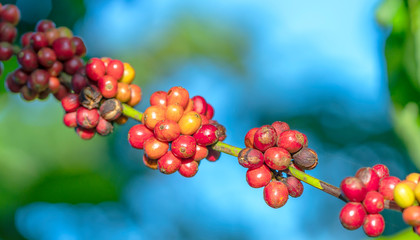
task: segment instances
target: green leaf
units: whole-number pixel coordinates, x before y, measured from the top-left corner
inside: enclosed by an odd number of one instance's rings
[[[378,240],[418,240],[419,238],[419,236],[413,232],[412,228],[408,228],[408,229],[402,231],[392,236],[384,236],[376,238]]]

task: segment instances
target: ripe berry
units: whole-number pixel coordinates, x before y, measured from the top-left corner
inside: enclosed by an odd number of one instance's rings
[[[173,87],[168,91],[167,96],[167,104],[178,104],[184,108],[188,105],[189,99],[189,94],[187,90],[181,87]]]
[[[60,84],[56,93],[54,93],[54,97],[59,101],[63,100],[61,99],[63,98],[69,94],[69,91],[64,85]]]
[[[55,61],[50,68],[49,67],[47,71],[50,73],[51,76],[57,77],[62,71],[63,69],[63,64],[59,61]]]
[[[5,87],[11,92],[16,93],[21,92],[21,88],[25,85],[17,84],[14,80],[13,82],[13,78],[12,74],[9,74],[6,78],[5,83]],[[27,88],[26,85],[25,87]]]
[[[117,93],[116,97],[119,101],[124,103],[129,101],[131,97],[131,90],[129,85],[125,83],[119,82],[118,81],[117,89]]]
[[[64,62],[64,71],[70,75],[74,75],[77,71],[79,68],[83,67],[84,63],[84,62],[81,58],[77,56],[73,56],[68,60]]]
[[[37,98],[38,94],[37,92],[31,89],[26,85],[25,85],[20,88],[21,97],[25,100],[27,101],[31,101]]]
[[[7,42],[0,42],[0,61],[6,61],[10,59],[13,54],[13,48],[11,44]]]
[[[193,157],[192,157],[195,161],[199,161],[207,157],[209,153],[209,149],[208,151],[207,147],[199,146],[201,145],[196,145],[196,151]]]
[[[416,226],[420,225],[420,206],[411,206],[404,209],[402,216],[405,223],[412,226]]]
[[[381,164],[377,164],[372,167],[376,172],[379,178],[382,179],[384,177],[388,177],[389,175],[389,170],[386,165]]]
[[[20,44],[21,42],[22,47],[26,47],[29,46],[30,42],[31,34],[32,36],[33,32],[27,32],[23,34],[20,39]]]
[[[157,91],[153,93],[150,98],[150,105],[156,105],[164,107],[166,106],[166,102],[167,94],[165,91]]]
[[[158,159],[164,155],[168,150],[169,148],[169,144],[158,140],[154,137],[149,137],[144,143],[144,150],[148,157],[152,159]]]
[[[394,189],[396,185],[400,182],[400,179],[396,177],[392,176],[387,176],[389,177],[385,177],[380,180],[378,191],[384,196],[384,199],[389,200],[393,200],[394,198]]]
[[[49,68],[53,66],[53,65],[56,61],[57,60],[55,52],[50,48],[46,47],[42,47],[37,53],[38,60],[41,65],[47,68]]]
[[[72,128],[77,127],[76,114],[76,112],[68,112],[70,113],[66,113],[63,118],[63,121],[66,126]]]
[[[120,82],[126,83],[130,85],[135,77],[135,72],[132,66],[128,63],[123,63],[124,67],[124,71],[123,76],[120,80]]]
[[[264,163],[264,154],[260,151],[256,149],[252,148],[244,148],[239,152],[238,157],[238,161],[240,165],[246,168],[250,168],[251,169],[261,167]]]
[[[78,37],[72,37],[71,40],[72,44],[74,45],[76,50],[75,53],[77,56],[82,57],[86,54],[86,47],[82,39]]]
[[[206,114],[207,110],[207,103],[205,99],[203,97],[199,96],[195,96],[192,98],[193,104],[193,108],[192,110],[200,114]]]
[[[154,136],[152,131],[142,124],[137,124],[130,128],[130,129],[128,133],[128,140],[130,144],[133,148],[142,149],[144,148],[144,142],[149,138],[153,136]]]
[[[171,104],[166,107],[166,110],[165,115],[166,119],[172,120],[176,122],[177,122],[180,120],[184,113],[184,109],[179,105],[175,104]]]
[[[268,167],[264,164],[263,165],[257,168],[252,169],[248,169],[246,173],[246,180],[250,186],[254,188],[258,188],[263,187],[270,183],[270,181],[272,177],[272,173]]]
[[[82,107],[80,107],[77,109],[77,113],[76,117],[78,126],[79,126],[86,129],[90,129],[95,128],[99,121],[99,117],[100,117],[97,109],[95,109],[89,110],[89,109]]]
[[[290,164],[292,159],[290,154],[286,149],[278,147],[272,147],[268,149],[267,149],[264,154],[264,161],[266,165],[272,169],[279,170],[281,171],[287,169]]]
[[[196,143],[195,139],[191,136],[185,135],[180,135],[178,138],[173,141],[171,146],[171,150],[174,154],[176,156],[180,158],[189,158],[194,156],[196,149]]]
[[[375,214],[381,212],[384,208],[384,199],[383,195],[376,191],[369,191],[366,195],[365,199],[363,200],[363,204],[367,213],[371,214]]]
[[[154,134],[157,139],[164,142],[170,142],[175,140],[176,139],[180,136],[180,130],[179,126],[175,121],[169,120],[162,120],[157,123],[154,128]]]
[[[274,180],[264,187],[264,189],[263,194],[265,202],[267,203],[267,205],[273,208],[279,208],[285,205],[288,199],[289,192],[288,191],[287,187],[284,183],[279,181]]]
[[[112,98],[116,96],[118,91],[118,80],[113,77],[109,75],[105,75],[98,80],[98,87],[103,97],[108,98]]]
[[[151,106],[147,108],[143,114],[142,119],[142,123],[147,127],[152,130],[154,130],[155,125],[159,122],[163,120],[165,120],[165,110],[163,107],[157,106]]]
[[[11,24],[7,22],[0,22],[0,42],[4,42],[3,41],[7,42],[12,43],[15,41],[17,34],[17,29]]]
[[[305,140],[305,138],[302,133],[299,132],[295,130],[286,130],[280,134],[278,138],[277,145],[278,147],[282,147],[289,151],[292,154],[298,151],[303,147]]]
[[[145,166],[146,166],[154,170],[158,169],[157,159],[153,159],[149,158],[146,154],[144,154],[142,159]]]
[[[189,112],[193,110],[193,101],[190,99],[189,99],[186,107],[182,107],[184,108],[184,113],[185,113]]]
[[[179,126],[180,126],[181,134],[187,135],[191,135],[193,134],[200,128],[202,120],[199,114],[193,111],[189,112],[184,114],[178,122]]]
[[[213,162],[217,161],[220,157],[221,156],[221,152],[215,150],[210,147],[207,147],[208,151],[208,154],[206,158],[208,161]]]
[[[40,69],[36,69],[36,70],[32,72],[29,76],[28,81],[27,83],[29,88],[37,92],[41,92],[47,89],[48,87],[49,79],[50,75],[49,74],[46,70]]]
[[[30,38],[30,44],[35,51],[38,52],[41,48],[46,47],[48,46],[48,42],[46,37],[44,33],[40,32],[36,32],[32,34]]]
[[[349,230],[354,230],[362,226],[364,222],[364,218],[366,217],[366,213],[362,204],[358,202],[350,202],[345,204],[345,206],[341,209],[339,217],[340,221],[344,228],[348,229]]]
[[[120,60],[114,59],[109,62],[106,68],[106,72],[108,76],[109,75],[113,77],[117,80],[118,80],[123,76],[124,70],[124,66],[122,62]]]
[[[359,178],[365,185],[367,190],[368,191],[376,191],[378,190],[380,178],[378,176],[375,170],[369,167],[363,167],[365,168],[361,168],[356,172],[355,177]]]
[[[370,237],[375,237],[380,236],[383,232],[385,228],[385,222],[383,216],[380,214],[368,214],[365,218],[363,225],[363,229],[366,235]]]
[[[285,131],[290,130],[290,129],[289,125],[286,122],[276,121],[271,124],[271,126],[276,130],[277,136],[280,136],[281,133]]]
[[[87,86],[88,86],[88,79],[85,74],[85,68],[81,67],[72,77],[71,83],[71,87],[75,93],[79,94],[82,90],[84,88]]]
[[[394,201],[402,208],[406,208],[412,205],[414,205],[413,204],[415,200],[414,192],[410,186],[402,182],[401,182],[397,184],[394,189]]]
[[[17,25],[20,19],[20,12],[16,5],[10,4],[4,4],[6,5],[2,6],[0,14],[2,22],[3,21],[5,21],[10,23],[14,25]]]
[[[166,174],[171,174],[179,170],[180,167],[182,162],[181,159],[173,155],[173,154],[170,150],[163,155],[163,156],[159,158],[157,162],[159,171]]]
[[[205,114],[206,117],[210,120],[213,118],[214,114],[214,108],[211,106],[213,105],[207,104],[207,110]]]
[[[249,130],[245,136],[245,146],[248,148],[254,148],[254,138],[256,131],[260,128],[251,128],[253,129]]]
[[[218,141],[218,130],[216,126],[209,124],[203,124],[193,135],[193,136],[196,140],[197,144],[203,146],[208,146],[214,144]]]
[[[304,169],[309,170],[313,169],[317,166],[318,162],[318,157],[317,153],[313,150],[309,148],[305,147],[303,147],[303,148],[293,155],[294,162],[301,168]]]
[[[77,134],[84,140],[87,140],[92,139],[96,132],[95,129],[87,129],[80,127],[76,127],[75,129]]]
[[[191,177],[195,176],[198,171],[198,167],[199,163],[190,158],[188,159],[182,159],[182,162],[180,167],[178,171],[182,176],[187,177]]]
[[[50,20],[48,20],[44,19],[46,20],[41,20],[37,22],[35,29],[35,31],[40,32],[45,32],[50,29],[55,28],[56,26],[54,22]]]
[[[26,84],[29,77],[27,73],[25,72],[20,68],[19,68],[14,71],[12,76],[13,80],[16,84]]]
[[[65,61],[69,59],[74,56],[76,49],[70,38],[66,37],[61,37],[59,38],[58,38],[53,42],[52,47],[56,54],[58,60],[63,61]]]
[[[52,46],[53,42],[60,37],[59,32],[56,28],[51,28],[44,32],[48,42],[49,47],[50,46]]]
[[[108,66],[108,64],[113,60],[109,57],[103,57],[99,59],[104,63],[106,69]]]
[[[85,67],[86,69],[86,74],[89,79],[93,81],[97,81],[105,75],[105,73],[106,69],[104,64],[100,59],[96,58],[91,58],[87,63]]]
[[[31,72],[38,68],[38,64],[37,57],[36,53],[31,49],[29,48],[24,48],[18,53],[17,57],[18,61],[22,68],[24,70],[27,72]]]
[[[343,179],[340,185],[340,188],[344,196],[352,202],[362,202],[366,195],[367,191],[365,186],[363,182],[359,179],[355,177],[345,177],[347,178]]]
[[[132,84],[130,86],[131,91],[130,100],[126,103],[130,106],[134,106],[138,104],[141,101],[142,97],[142,93],[141,89],[138,85]]]
[[[216,122],[216,121],[211,120],[208,122],[213,121],[209,124],[211,124],[217,127],[218,131],[217,129],[216,135],[220,136],[218,137],[218,141],[224,141],[226,138],[227,137],[226,132],[226,128],[222,125]]]
[[[274,128],[269,125],[265,125],[261,127],[255,132],[254,139],[254,147],[264,152],[266,150],[269,148],[274,146],[276,142],[277,138],[276,132]]]
[[[304,188],[302,183],[300,180],[293,176],[288,176],[285,181],[285,183],[286,185],[290,196],[295,198],[300,197],[303,193]]]
[[[63,109],[67,112],[72,112],[76,111],[79,107],[80,106],[77,94],[69,94],[61,100],[61,105],[62,103]]]
[[[99,119],[98,125],[97,123],[96,129],[97,133],[103,136],[106,136],[113,132],[113,127],[112,123],[108,121],[101,117]]]
[[[113,121],[120,117],[122,114],[122,106],[120,102],[116,99],[112,98],[114,99],[108,99],[103,102],[99,110],[101,116],[105,119],[109,121]]]

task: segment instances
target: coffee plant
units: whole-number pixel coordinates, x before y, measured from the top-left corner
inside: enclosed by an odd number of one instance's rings
[[[39,20],[33,32],[23,33],[18,41],[16,25],[20,22],[20,10],[13,4],[0,5],[0,46],[1,74],[7,74],[4,84],[9,91],[20,95],[25,101],[42,100],[52,95],[61,103],[63,110],[63,122],[66,127],[74,128],[76,134],[83,140],[89,140],[97,134],[104,136],[111,134],[115,124],[125,124],[129,117],[140,122],[128,131],[128,142],[133,148],[143,150],[142,162],[148,167],[165,174],[173,174],[177,172],[188,179],[196,175],[201,161],[216,162],[222,153],[236,157],[240,166],[247,168],[246,180],[251,188],[263,188],[263,198],[267,205],[273,208],[281,208],[292,198],[300,197],[304,190],[303,182],[343,201],[345,205],[337,213],[338,218],[344,228],[351,230],[362,228],[368,237],[378,237],[385,231],[385,221],[380,212],[386,210],[399,211],[404,222],[413,228],[414,232],[420,235],[420,173],[412,173],[401,179],[391,175],[387,167],[382,164],[360,168],[354,175],[344,178],[338,188],[306,173],[318,166],[318,156],[314,149],[309,148],[309,140],[305,134],[290,128],[288,123],[280,121],[250,129],[244,137],[244,148],[236,147],[223,142],[227,137],[225,127],[214,119],[215,109],[201,96],[190,96],[189,91],[180,86],[175,86],[166,91],[155,91],[150,98],[150,107],[141,112],[134,108],[142,99],[141,87],[133,83],[135,71],[129,63],[107,57],[86,59],[86,46],[82,39],[73,35],[71,30],[62,26],[58,28],[52,20]],[[20,66],[12,72],[6,73],[3,68],[3,62],[9,60],[15,55]]]

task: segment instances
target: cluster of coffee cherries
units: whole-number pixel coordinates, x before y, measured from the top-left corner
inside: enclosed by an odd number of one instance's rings
[[[192,177],[196,175],[200,161],[205,158],[211,161],[216,161],[220,156],[220,152],[214,150],[210,147],[219,141],[223,141],[226,137],[226,130],[223,126],[212,120],[214,113],[213,107],[201,96],[189,97],[189,93],[186,89],[177,86],[171,88],[168,92],[162,91],[158,91],[153,93],[150,98],[150,105],[143,114],[142,119],[142,124],[135,125],[129,131],[128,136],[128,140],[133,148],[144,150],[143,163],[147,166],[153,169],[159,169],[160,173],[171,174],[177,171],[184,177]]]
[[[82,58],[86,53],[86,48],[84,43],[81,38],[74,36],[71,30],[65,27],[56,27],[54,22],[49,20],[40,20],[36,25],[34,32],[27,32],[22,35],[20,41],[22,48],[17,54],[17,59],[19,63],[20,67],[6,77],[6,86],[11,92],[20,93],[24,100],[29,101],[36,99],[46,99],[51,92],[59,101],[71,91],[71,77],[85,64]]]
[[[17,30],[15,26],[19,23],[20,17],[20,12],[18,8],[13,4],[9,4],[3,5],[0,2],[0,61],[4,61],[9,60],[12,56],[14,52],[12,43],[13,44],[16,39],[17,35]],[[3,65],[0,66],[3,68]]]
[[[408,208],[414,204],[415,199],[413,190],[417,183],[412,182],[412,187],[409,186],[412,179],[418,182],[420,175],[409,175],[408,179],[402,181],[398,178],[394,176],[390,176],[388,168],[382,164],[378,164],[372,167],[364,167],[359,169],[356,173],[354,177],[347,177],[341,182],[340,187],[343,195],[348,201],[341,210],[339,217],[341,223],[346,229],[353,230],[357,229],[363,226],[363,230],[367,236],[374,237],[381,235],[385,228],[385,222],[383,217],[380,213],[385,207],[385,202],[394,201],[403,208],[407,208],[404,212],[408,209],[404,220],[409,224],[413,226],[418,226],[420,222],[420,210],[415,208]],[[411,202],[406,196],[406,191],[411,190]],[[419,188],[419,198],[420,196],[420,186]]]
[[[411,173],[406,176],[405,180],[400,181],[399,183],[395,185],[394,192],[394,201],[403,209],[403,213],[402,215],[404,222],[413,227],[413,231],[420,235],[420,205],[419,207],[420,199],[420,173]]]
[[[86,140],[90,139],[97,133],[103,137],[113,132],[113,123],[123,124],[127,121],[127,117],[122,114],[122,102],[130,106],[136,106],[141,100],[142,93],[140,87],[132,83],[135,76],[135,72],[130,64],[121,62],[120,60],[108,58],[91,58],[85,66],[81,66],[72,77],[71,84],[71,90],[74,92],[68,94],[60,100],[66,113],[63,120],[64,124],[69,127],[75,128],[76,132],[81,138]]]
[[[240,165],[248,169],[246,173],[246,180],[251,187],[256,188],[264,187],[264,200],[271,208],[280,208],[286,204],[289,195],[292,197],[298,197],[302,195],[303,191],[303,186],[301,182],[293,176],[287,174],[289,165],[301,171],[314,169],[319,161],[316,152],[308,147],[308,143],[306,135],[296,130],[291,130],[288,123],[277,121],[272,124],[249,130],[245,137],[245,148],[241,150],[238,156],[238,160]],[[282,175],[286,172],[286,178]]]

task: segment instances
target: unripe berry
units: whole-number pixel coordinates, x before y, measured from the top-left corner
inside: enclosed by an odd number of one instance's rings
[[[153,159],[149,158],[146,154],[144,154],[142,159],[145,166],[146,166],[151,169],[155,170],[158,169],[157,159]]]
[[[317,166],[318,162],[318,157],[317,153],[313,150],[309,148],[305,147],[302,147],[297,153],[293,154],[293,157],[294,161],[300,168],[308,170],[314,169]]]
[[[126,103],[130,106],[134,106],[138,104],[141,101],[142,97],[142,93],[141,89],[138,85],[132,84],[130,86],[131,93],[130,96],[130,100]]]
[[[157,123],[163,120],[165,120],[165,110],[163,107],[157,106],[149,106],[144,112],[142,118],[142,123],[147,127],[152,130],[153,130]]]
[[[180,167],[178,171],[182,176],[187,177],[191,177],[195,176],[198,171],[198,167],[199,163],[190,158],[188,159],[182,159],[182,162]]]
[[[187,135],[191,135],[193,134],[200,128],[202,120],[199,114],[193,111],[189,112],[184,114],[178,122],[179,125],[181,130],[181,134]]]
[[[95,109],[89,110],[89,109],[82,107],[80,107],[77,109],[77,113],[76,117],[78,126],[79,126],[86,129],[90,129],[95,128],[99,121],[99,117],[100,117],[97,109]]]
[[[98,125],[97,123],[96,129],[97,133],[103,136],[106,136],[113,132],[113,127],[112,123],[108,121],[101,117],[99,119]]]
[[[264,189],[263,193],[264,199],[267,205],[273,208],[279,208],[285,205],[288,199],[288,190],[286,185],[282,182],[274,180],[275,181],[271,181],[268,185],[264,187]]]
[[[384,199],[383,195],[376,191],[369,191],[366,195],[365,199],[363,200],[363,204],[367,213],[371,214],[375,214],[381,212],[384,208]]]
[[[406,180],[413,182],[416,184],[420,183],[419,182],[420,177],[420,173],[410,173],[410,174],[406,176]]]
[[[209,146],[208,148],[207,146],[208,152],[208,157],[207,155],[206,159],[211,162],[215,162],[215,161],[219,160],[220,156],[221,156],[221,152],[215,150]]]
[[[295,177],[293,176],[288,176],[285,181],[285,183],[286,185],[290,196],[295,198],[300,197],[303,193],[304,187],[301,181]]]
[[[155,105],[164,107],[166,106],[166,102],[167,94],[165,91],[157,91],[153,93],[150,98],[150,105],[155,106]]]
[[[278,136],[277,147],[282,147],[289,151],[289,152],[293,154],[300,150],[303,146],[305,141],[305,138],[302,133],[299,132],[295,130],[287,130],[283,132]]]
[[[176,121],[174,122],[178,122],[180,120],[184,113],[184,109],[179,105],[173,104],[166,106],[166,110],[165,115],[166,119]]]
[[[286,149],[278,147],[271,147],[264,152],[264,161],[266,165],[272,169],[279,170],[281,171],[287,169],[290,164],[292,159],[290,154]]]
[[[63,120],[64,124],[68,127],[73,128],[77,127],[76,114],[76,112],[69,112],[64,115]]]
[[[415,198],[414,192],[410,186],[402,182],[400,182],[395,186],[394,193],[394,201],[402,208],[406,208],[414,204]]]
[[[272,173],[268,167],[264,164],[263,165],[257,168],[252,169],[248,169],[246,173],[246,180],[249,185],[254,188],[258,188],[263,187],[270,183],[270,181],[272,177]]]
[[[340,185],[340,188],[343,194],[349,201],[354,202],[362,202],[364,199],[366,195],[367,191],[365,186],[363,182],[359,179],[355,177],[345,177],[347,178],[343,179]]]
[[[101,116],[105,119],[109,121],[113,121],[120,117],[122,114],[122,106],[120,102],[117,99],[113,98],[112,99],[108,99],[103,102],[100,107],[99,111]]]
[[[261,127],[255,132],[254,139],[254,147],[258,149],[263,152],[269,148],[274,146],[276,142],[277,138],[277,135],[275,129],[270,125],[265,125]]]
[[[123,76],[124,70],[124,66],[122,62],[120,60],[114,59],[109,62],[106,68],[107,75],[109,75],[113,77],[117,80],[118,80]]]
[[[208,146],[214,144],[218,141],[217,127],[213,125],[209,124],[204,124],[206,125],[202,125],[193,135],[198,145],[204,146]]]
[[[185,135],[180,135],[178,138],[173,141],[171,146],[171,150],[174,154],[176,156],[183,159],[193,157],[195,153],[196,149],[196,143],[195,139],[191,136]]]
[[[245,136],[245,141],[244,139],[245,145],[248,148],[254,148],[254,138],[256,131],[260,128],[253,128],[249,130]]]
[[[382,179],[384,177],[388,177],[389,175],[389,170],[386,165],[381,164],[377,164],[372,167],[376,172],[379,178]]]
[[[104,64],[100,59],[96,58],[91,58],[87,63],[85,67],[86,67],[86,74],[89,79],[93,81],[97,81],[105,75],[106,69]]]
[[[79,108],[80,104],[79,105],[78,95],[76,94],[69,94],[61,100],[61,102],[63,109],[67,112],[74,112]]]
[[[169,120],[162,120],[157,123],[154,128],[154,134],[157,139],[164,142],[170,142],[175,140],[176,139],[180,136],[180,130],[179,126],[175,121]]]
[[[207,110],[205,114],[206,117],[210,120],[213,118],[214,114],[214,108],[211,106],[213,105],[207,104]]]
[[[264,154],[260,151],[256,149],[252,148],[244,148],[239,152],[238,157],[238,161],[240,165],[246,168],[250,168],[251,169],[261,167],[264,163]]]
[[[380,180],[378,191],[384,196],[384,199],[389,200],[393,200],[394,198],[394,189],[396,185],[400,182],[400,179],[394,176],[387,176],[389,177],[385,177]]]
[[[414,190],[414,193],[418,203],[419,201],[420,203],[420,185],[419,182]]]
[[[356,172],[355,177],[359,178],[365,185],[367,190],[368,191],[376,191],[378,190],[380,178],[378,176],[375,170],[369,167],[363,167],[365,168],[361,168]]]
[[[173,87],[168,91],[167,96],[167,104],[178,104],[184,108],[188,105],[189,99],[189,94],[187,90],[182,87]]]
[[[72,42],[70,38],[66,37],[62,37],[58,38],[53,42],[52,47],[56,54],[58,60],[63,61],[65,61],[73,57],[75,53],[76,49]]]
[[[208,147],[199,146],[201,145],[196,145],[196,151],[193,157],[192,158],[196,161],[200,161],[208,156],[209,152],[210,151],[206,148]]]
[[[123,63],[124,67],[124,71],[123,76],[120,80],[120,82],[126,83],[130,85],[135,77],[135,72],[132,66],[128,63]]]
[[[380,236],[383,232],[385,228],[385,222],[383,216],[380,214],[368,214],[365,218],[363,226],[363,229],[366,235],[370,237],[375,237]]]
[[[81,138],[84,140],[88,140],[94,137],[95,133],[96,133],[95,129],[87,129],[80,127],[76,127],[75,130],[76,132],[79,136]]]
[[[181,159],[173,155],[173,154],[170,150],[163,155],[163,156],[158,159],[158,167],[159,171],[165,174],[171,174],[179,170],[180,167],[182,162]]]
[[[420,225],[420,206],[411,206],[404,209],[402,216],[405,223],[411,226],[416,226]]]
[[[168,150],[169,148],[169,144],[158,140],[154,137],[149,137],[144,143],[144,150],[148,157],[152,159],[158,159],[164,155]]]
[[[153,136],[154,136],[152,131],[142,124],[137,124],[130,128],[130,129],[128,133],[128,140],[130,144],[133,148],[142,149],[143,149],[144,145],[144,142],[149,138]]]
[[[117,89],[117,93],[116,98],[123,103],[129,101],[131,97],[131,89],[129,85],[125,83],[119,82],[118,81]]]
[[[366,217],[366,213],[362,204],[358,202],[350,202],[345,204],[345,206],[341,209],[339,217],[340,221],[344,228],[348,229],[349,230],[353,230],[357,229],[363,225],[365,217]]]
[[[199,96],[195,96],[192,98],[193,104],[193,111],[194,111],[200,114],[206,114],[207,108],[207,103],[205,99],[203,97]]]

